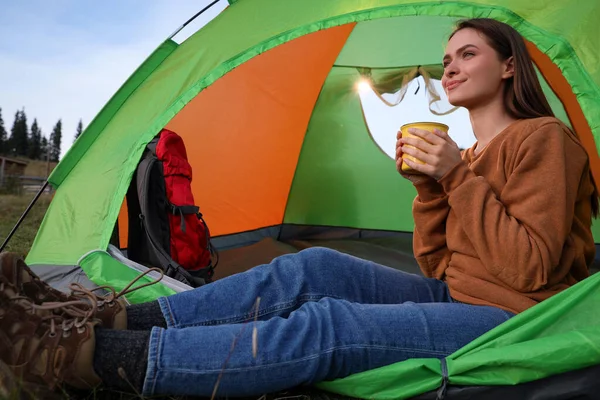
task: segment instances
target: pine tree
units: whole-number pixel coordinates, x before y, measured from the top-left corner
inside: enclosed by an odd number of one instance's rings
[[[41,131],[38,126],[36,118],[31,127],[31,131],[29,143],[28,154],[29,159],[42,159],[41,140],[42,135]]]
[[[11,153],[14,155],[27,157],[28,153],[28,134],[27,119],[24,110],[16,112],[15,116],[15,120],[11,129],[10,144]]]
[[[57,162],[59,161],[60,155],[62,135],[62,123],[60,119],[56,124],[50,136],[49,143],[48,145],[51,146],[50,151],[50,161]]]
[[[43,160],[47,160],[48,150],[48,138],[47,140],[46,136],[42,135],[41,139],[41,143],[40,147],[41,151],[41,159]]]
[[[21,118],[19,124],[19,131],[18,140],[15,144],[16,150],[19,156],[27,157],[28,153],[29,137],[28,129],[27,120],[24,109],[21,112]]]
[[[3,118],[2,120],[1,107],[0,110],[0,155],[2,155],[7,154],[9,150],[8,141],[8,135],[5,129]]]
[[[80,119],[76,129],[75,138],[74,136],[74,141],[75,141],[79,138],[83,131],[83,127],[82,120]]]
[[[7,154],[11,155],[15,155],[16,154],[15,143],[15,136],[18,136],[19,124],[19,123],[21,116],[21,111],[16,111],[12,126],[10,135],[8,139],[8,150]]]

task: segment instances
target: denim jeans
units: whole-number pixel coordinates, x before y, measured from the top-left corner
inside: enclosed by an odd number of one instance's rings
[[[412,358],[443,358],[489,330],[509,319],[513,314],[495,307],[467,305],[453,301],[444,282],[406,273],[328,249],[313,248],[280,257],[269,263],[190,291],[158,299],[169,328],[153,328],[150,339],[147,371],[143,389],[143,395],[160,394],[210,396],[218,382],[218,396],[252,396],[337,378]]]

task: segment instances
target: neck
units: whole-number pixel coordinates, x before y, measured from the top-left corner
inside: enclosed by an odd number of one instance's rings
[[[480,106],[476,108],[469,109],[470,118],[474,134],[477,140],[477,146],[474,152],[478,153],[496,136],[517,119],[509,115],[505,109],[502,98],[499,98],[494,101]]]

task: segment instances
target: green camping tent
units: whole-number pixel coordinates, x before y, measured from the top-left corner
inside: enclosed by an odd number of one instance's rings
[[[194,171],[193,191],[223,257],[219,273],[225,276],[281,254],[318,244],[353,252],[396,267],[399,259],[410,269],[411,205],[415,190],[397,174],[393,160],[374,142],[355,83],[366,78],[378,93],[396,93],[409,77],[426,76],[432,80],[439,78],[442,49],[457,18],[489,16],[514,26],[525,38],[555,113],[576,131],[588,151],[596,181],[600,181],[598,146],[600,135],[600,4],[595,0],[528,1],[502,0],[440,1],[412,0],[232,0],[220,15],[180,44],[170,37],[153,52],[102,109],[48,179],[56,192],[27,260],[41,276],[58,284],[84,276],[95,284],[110,284],[119,289],[137,273],[117,249],[127,249],[127,210],[123,200],[145,145],[165,126],[184,138]],[[443,360],[414,359],[318,386],[336,393],[365,398],[407,398],[445,386],[514,385],[600,364],[600,317],[594,307],[600,303],[600,275],[596,275],[521,314]],[[186,288],[161,283],[134,293],[128,300],[139,303]],[[600,239],[600,226],[594,225],[595,238]]]

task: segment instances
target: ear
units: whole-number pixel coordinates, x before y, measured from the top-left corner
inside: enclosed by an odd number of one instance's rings
[[[514,57],[512,56],[505,61],[504,62],[504,71],[502,77],[503,79],[507,79],[513,77],[514,75]]]

